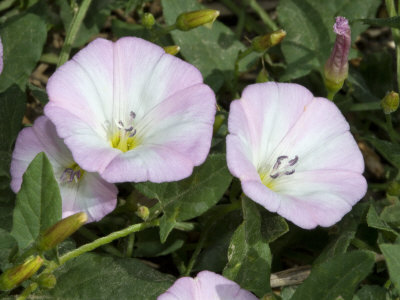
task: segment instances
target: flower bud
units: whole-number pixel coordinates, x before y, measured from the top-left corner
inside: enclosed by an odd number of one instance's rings
[[[256,78],[256,83],[261,83],[270,81],[269,80],[269,78],[267,70],[264,67],[259,73]]]
[[[26,259],[23,264],[13,267],[5,271],[0,277],[0,290],[4,291],[8,291],[13,289],[19,285],[24,281],[28,279],[36,273],[43,264],[43,259],[39,256],[31,256]]]
[[[217,114],[215,117],[215,119],[213,127],[213,131],[214,133],[218,132],[218,131],[224,122],[226,118],[225,115],[221,114]]]
[[[163,48],[165,52],[172,55],[176,55],[180,50],[180,47],[177,45],[171,45],[173,46],[169,46],[163,47]]]
[[[325,85],[329,93],[334,95],[338,91],[342,88],[344,81],[348,75],[348,56],[351,44],[351,31],[347,19],[340,16],[336,18],[336,22],[333,27],[334,31],[336,34],[336,40],[330,57],[325,64],[324,73]]]
[[[381,107],[383,108],[385,114],[389,114],[394,112],[398,109],[399,105],[399,94],[393,91],[389,93],[382,99],[381,103]]]
[[[148,208],[149,207],[143,206],[139,206],[136,212],[136,213],[139,217],[145,221],[148,219],[150,212]]]
[[[150,13],[145,13],[142,18],[142,24],[145,28],[150,29],[154,26],[155,22],[155,20],[154,16]]]
[[[285,31],[281,29],[278,30],[262,36],[258,36],[253,39],[252,42],[252,47],[255,51],[259,52],[263,52],[272,47],[278,44],[283,40],[286,35]]]
[[[220,13],[218,10],[206,9],[202,9],[204,10],[200,10],[189,12],[183,13],[178,16],[176,20],[176,28],[182,31],[186,31],[190,30],[199,26],[206,25],[211,26],[216,19]]]
[[[38,278],[37,282],[41,288],[50,289],[51,289],[55,286],[57,281],[55,276],[52,274],[41,274]]]
[[[58,222],[54,225],[42,233],[37,242],[36,246],[39,251],[46,251],[51,249],[63,241],[71,235],[83,225],[86,223],[88,217],[87,217],[86,213],[81,212],[70,216]]]

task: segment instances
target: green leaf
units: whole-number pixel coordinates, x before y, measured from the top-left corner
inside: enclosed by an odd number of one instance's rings
[[[9,173],[11,158],[12,147],[21,127],[26,105],[25,106],[26,96],[15,84],[0,94],[0,189],[8,187],[10,183],[10,177]]]
[[[24,175],[21,188],[17,195],[16,205],[14,210],[12,234],[17,241],[20,249],[23,249],[33,242],[38,237],[40,232],[51,226],[61,219],[61,198],[57,181],[54,177],[53,170],[51,165],[44,153],[39,153],[30,164]]]
[[[201,252],[198,258],[195,266],[193,270],[196,271],[207,270],[220,273],[229,261],[227,255],[230,242],[235,231],[242,221],[242,218],[239,210],[235,210],[227,214],[212,225],[209,232],[213,234],[208,234],[207,237],[204,248]],[[214,208],[216,209],[224,205],[219,205]]]
[[[390,278],[394,284],[397,289],[400,290],[400,245],[398,244],[381,244],[379,246],[385,258],[386,262],[389,272]]]
[[[43,105],[47,104],[49,100],[45,89],[38,87],[30,83],[29,82],[28,86],[33,96],[39,100]]]
[[[270,284],[270,267],[272,258],[269,246],[261,233],[261,217],[256,204],[251,200],[244,197],[242,203],[243,207],[244,221],[237,229],[234,234],[231,241],[228,252],[228,263],[223,272],[224,276],[238,283],[243,288],[253,292],[260,297],[266,293],[271,291]]]
[[[284,218],[275,214],[269,212],[263,208],[262,208],[260,214],[261,212],[261,233],[266,242],[270,243],[274,241],[284,234],[289,231],[289,227],[287,223]]]
[[[282,43],[282,50],[288,65],[287,69],[281,80],[287,80],[301,77],[307,75],[312,70],[322,71],[325,63],[329,56],[334,44],[335,36],[332,28],[335,22],[334,17],[339,15],[349,18],[365,18],[375,16],[377,9],[382,2],[378,0],[343,0],[331,1],[309,0],[283,0],[279,2],[277,10],[280,23],[282,27],[288,34]],[[359,23],[352,25],[351,29],[352,33],[352,41],[354,41],[359,34],[367,28],[367,26]]]
[[[366,212],[369,207],[369,203],[358,203],[343,219],[337,226],[337,232],[326,246],[322,252],[314,262],[314,265],[320,263],[321,263],[334,256],[341,253],[345,253],[350,245],[355,236],[360,223],[364,221]]]
[[[89,253],[78,257],[66,263],[63,267],[56,270],[57,284],[54,289],[49,291],[35,294],[40,298],[46,296],[53,299],[80,299],[84,300],[91,299],[101,300],[118,299],[129,299],[154,300],[171,286],[174,280],[172,276],[163,274],[149,267],[135,259],[114,259],[110,257],[103,257],[99,255]]]
[[[384,18],[379,18],[367,19],[363,19],[353,20],[356,21],[360,21],[364,23],[365,24],[382,27],[388,27],[400,29],[400,16],[394,16],[396,17]]]
[[[313,267],[309,276],[296,290],[291,300],[332,300],[336,299],[340,296],[346,299],[350,299],[352,296],[355,289],[362,280],[371,272],[375,262],[375,253],[368,251],[353,251],[335,256],[320,264]]]
[[[398,168],[400,168],[400,147],[397,145],[395,145],[388,141],[382,140],[379,139],[373,136],[368,136],[370,137],[363,137],[363,140],[364,139],[370,143],[380,154],[394,166]]]
[[[17,244],[16,240],[13,238],[11,234],[6,231],[2,229],[0,229],[0,269],[4,270],[4,267],[7,265],[10,255],[16,250]]]
[[[211,154],[203,165],[195,168],[192,175],[189,178],[176,182],[163,183],[159,184],[149,182],[136,184],[135,187],[146,196],[150,198],[155,198],[160,201],[162,209],[165,214],[168,221],[162,223],[168,227],[159,229],[165,231],[162,238],[166,239],[166,233],[170,231],[170,227],[172,220],[181,221],[187,220],[198,216],[202,214],[218,202],[230,184],[232,177],[227,168],[225,155],[219,154]]]
[[[239,51],[247,48],[238,40],[230,29],[219,21],[215,21],[211,29],[200,27],[187,32],[183,32],[176,30],[171,33],[172,37],[176,44],[181,47],[180,53],[186,60],[198,68],[205,79],[205,83],[211,86],[214,91],[218,91],[223,84],[233,73],[234,65]],[[162,3],[164,14],[167,24],[174,24],[177,17],[180,13],[206,8],[194,0],[163,0]],[[251,54],[240,62],[240,70],[245,70],[248,63],[256,57],[256,54]]]
[[[379,217],[373,205],[371,205],[368,212],[367,216],[367,220],[368,226],[374,228],[388,232],[392,233],[396,235],[399,235],[396,231],[391,228],[388,224]]]
[[[392,205],[384,207],[380,215],[380,218],[385,222],[393,224],[397,226],[400,226],[400,204],[398,203]]]
[[[374,285],[366,285],[361,288],[353,298],[353,300],[386,300],[386,290],[382,287]]]
[[[0,92],[4,91],[13,84],[17,84],[23,91],[24,89],[29,77],[40,58],[47,35],[46,23],[39,17],[33,14],[24,14],[19,17],[12,18],[3,25],[0,31],[3,47],[3,51],[4,68],[0,78]]]
[[[10,188],[6,188],[8,189],[0,190],[0,228],[4,229],[5,230],[10,231],[12,227],[12,217],[15,204],[15,195],[11,190]]]

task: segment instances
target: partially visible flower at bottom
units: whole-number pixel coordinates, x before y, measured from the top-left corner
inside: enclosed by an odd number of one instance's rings
[[[227,161],[230,172],[241,180],[243,192],[250,198],[270,211],[275,212],[303,228],[310,229],[319,225],[327,227],[336,223],[365,195],[367,187],[366,180],[362,175],[364,168],[363,156],[349,130],[349,125],[335,104],[325,98],[316,98],[305,88],[299,85],[270,82],[250,85],[242,92],[242,99],[231,102],[228,124],[230,134],[227,137]]]
[[[21,187],[23,175],[31,162],[36,155],[41,152],[45,153],[53,167],[54,174],[59,184],[60,192],[62,199],[62,217],[65,218],[79,212],[85,212],[88,216],[88,222],[98,221],[113,210],[116,206],[118,190],[114,184],[109,183],[104,180],[96,173],[87,172],[81,169],[74,161],[71,153],[56,132],[55,127],[47,117],[43,116],[37,119],[32,127],[23,129],[19,134],[12,157],[11,168],[11,174],[12,178],[11,185],[12,190],[17,193]]]
[[[248,291],[241,289],[238,284],[220,275],[210,271],[203,271],[198,274],[196,278],[187,277],[183,277],[179,279],[164,293],[157,298],[157,300],[209,300],[258,300],[258,298]]]

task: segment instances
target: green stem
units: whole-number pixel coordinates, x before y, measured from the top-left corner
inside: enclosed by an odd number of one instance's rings
[[[335,94],[336,96],[336,92],[327,91],[327,98],[333,102],[334,100],[333,101]]]
[[[33,292],[38,288],[38,284],[34,282],[33,282],[26,288],[24,290],[16,299],[19,300],[23,300],[25,299]]]
[[[177,222],[174,227],[175,229],[183,231],[191,231],[195,229],[196,225],[194,223],[184,222]]]
[[[239,52],[235,62],[234,70],[235,74],[235,82],[236,82],[239,76],[239,65],[240,61],[254,51],[252,47],[250,47],[245,50],[246,51],[241,51]]]
[[[126,252],[125,256],[129,258],[132,257],[134,245],[135,239],[135,233],[133,233],[129,235],[128,238]]]
[[[397,144],[396,134],[393,128],[392,119],[390,114],[385,114],[386,120],[386,125],[389,136],[392,142],[392,143]]]
[[[391,28],[394,41],[396,45],[396,61],[397,67],[396,65],[397,71],[397,81],[398,89],[400,89],[400,30],[393,28]],[[398,15],[398,13],[396,10],[395,4],[394,0],[385,0],[386,8],[388,13],[390,17],[394,17]],[[399,10],[400,8],[400,1],[399,3]]]
[[[132,225],[122,230],[114,232],[104,237],[98,239],[90,243],[84,245],[60,257],[60,266],[66,262],[71,259],[93,250],[103,245],[108,244],[117,239],[127,236],[132,233],[144,230],[145,229],[159,225],[159,221],[157,218],[156,220],[146,223],[147,222]]]
[[[275,31],[279,29],[277,25],[275,23],[264,10],[258,3],[257,0],[250,0],[249,6],[256,12],[264,23],[266,25],[273,31]]]
[[[85,227],[81,227],[78,232],[80,234],[86,238],[92,241],[97,240],[99,237],[91,231]],[[123,256],[119,250],[114,247],[110,245],[107,244],[102,246],[103,250],[115,256],[119,257],[123,257]]]
[[[172,25],[165,26],[155,30],[151,30],[151,41],[153,42],[157,40],[161,37],[176,29],[176,24],[172,24]]]
[[[59,67],[65,63],[68,60],[72,46],[76,38],[79,29],[90,5],[92,0],[83,0],[81,5],[74,15],[74,16],[69,26],[64,43],[63,47],[62,47],[57,67]]]
[[[210,230],[213,226],[216,223],[224,216],[230,212],[238,209],[241,207],[241,203],[242,202],[238,201],[231,204],[225,205],[223,206],[225,207],[220,206],[220,210],[215,216],[211,217],[207,223],[206,223],[205,227],[200,236],[199,242],[198,242],[190,260],[187,266],[186,270],[183,275],[185,276],[189,276],[193,268],[198,256],[200,253],[204,245]]]

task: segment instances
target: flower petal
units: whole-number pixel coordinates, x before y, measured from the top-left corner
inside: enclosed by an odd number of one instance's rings
[[[230,134],[237,135],[249,143],[253,149],[254,157],[254,161],[261,162],[269,159],[272,152],[300,117],[306,107],[313,99],[313,95],[305,88],[296,84],[288,84],[270,82],[250,85],[244,89],[241,100],[232,101],[229,119],[229,130]],[[239,116],[244,113],[245,117]]]
[[[12,178],[11,187],[14,192],[18,192],[21,186],[23,174],[24,174],[30,163],[38,153],[45,152],[54,169],[54,172],[63,165],[70,165],[74,162],[71,154],[57,135],[55,128],[47,118],[42,116],[37,119],[33,127],[24,128],[19,134],[17,138],[12,158],[10,170]]]
[[[88,216],[88,222],[98,221],[115,209],[117,201],[117,195],[118,191],[115,185],[107,182],[101,178],[98,174],[85,172],[82,176],[78,183],[68,183],[60,185],[60,192],[63,200],[62,207],[62,218],[64,218],[79,212],[85,212]]]
[[[157,300],[201,300],[205,299],[222,300],[255,300],[259,299],[249,292],[240,288],[238,284],[216,273],[208,271],[203,271],[199,273],[195,279],[187,277],[180,278],[163,294],[158,297]]]

